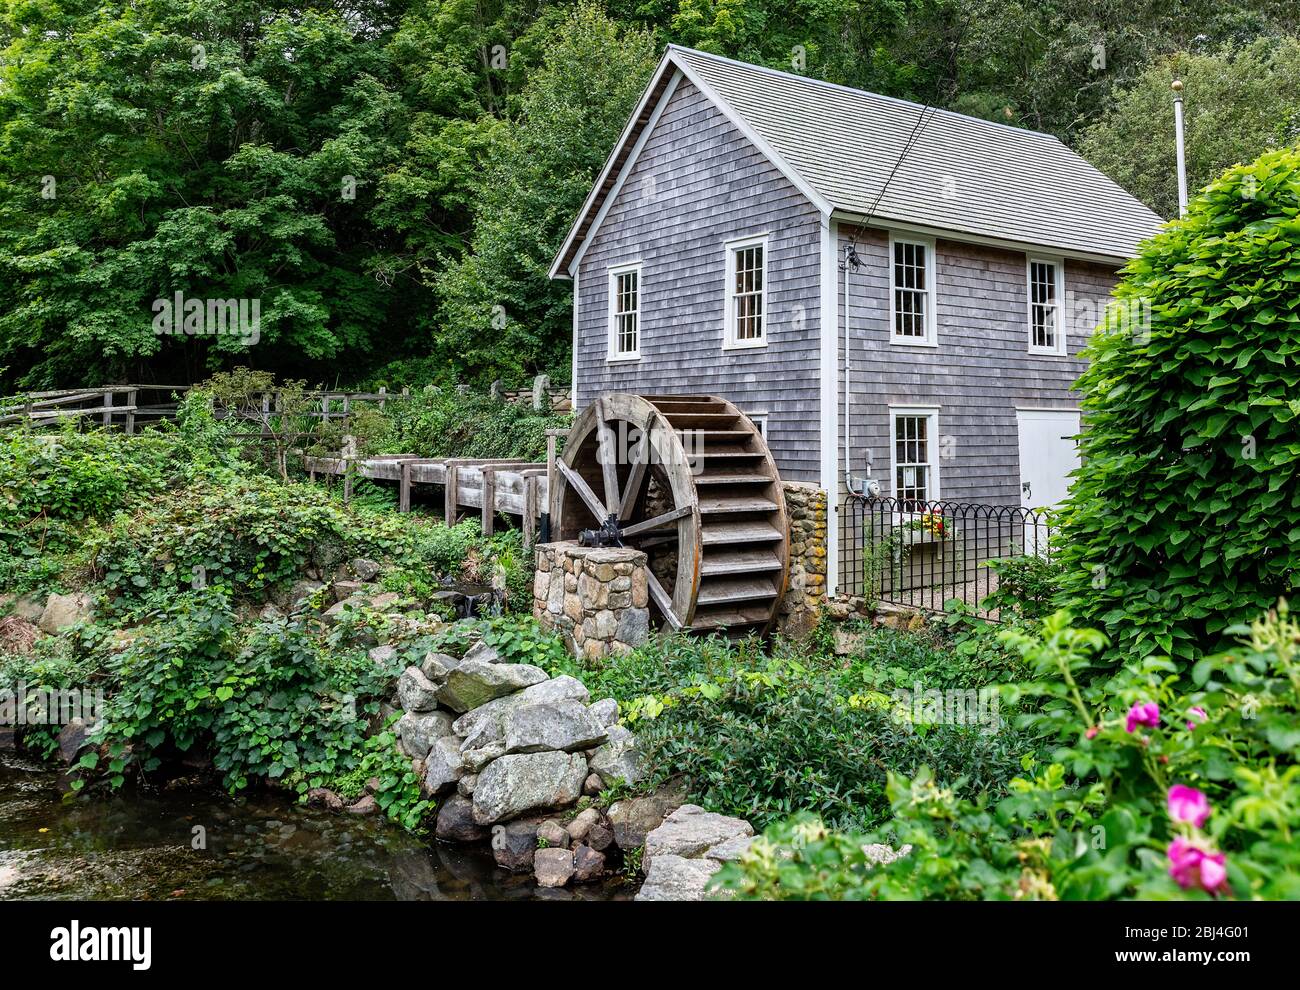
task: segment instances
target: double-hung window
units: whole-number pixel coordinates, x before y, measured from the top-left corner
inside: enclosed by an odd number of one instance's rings
[[[939,500],[938,445],[938,410],[934,408],[891,407],[892,460],[894,495],[903,511],[918,511],[924,507],[924,503]]]
[[[891,339],[892,343],[919,346],[935,346],[937,342],[935,304],[934,242],[930,240],[890,237],[891,297]]]
[[[767,345],[766,269],[768,250],[768,239],[765,235],[726,242],[726,287],[724,348],[758,347]]]
[[[634,360],[640,357],[641,264],[637,263],[611,268],[609,274],[609,337],[608,360]]]
[[[1027,260],[1028,348],[1030,353],[1041,354],[1062,355],[1066,353],[1065,323],[1063,316],[1063,265],[1059,259],[1030,256]]]

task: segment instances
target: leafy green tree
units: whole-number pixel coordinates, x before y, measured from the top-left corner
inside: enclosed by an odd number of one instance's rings
[[[1121,658],[1162,652],[1185,664],[1219,644],[1226,628],[1249,619],[1300,587],[1300,291],[1300,152],[1277,150],[1227,172],[1192,202],[1188,215],[1145,244],[1116,291],[1117,300],[1088,348],[1089,368],[1080,379],[1085,423],[1077,481],[1063,511],[1061,533],[1064,603],[1081,621],[1103,627]]]
[[[1254,159],[1265,150],[1294,144],[1300,137],[1300,39],[1286,38],[1279,40],[1261,40],[1243,48],[1212,54],[1180,54],[1168,57],[1146,71],[1083,136],[1080,149],[1087,158],[1166,218],[1177,215],[1177,192],[1171,81],[1179,77],[1184,83],[1188,185],[1194,190],[1203,186],[1229,166]]]
[[[488,164],[476,189],[475,219],[468,254],[450,263],[437,280],[443,322],[434,345],[461,377],[470,378],[553,369],[558,377],[566,377],[571,297],[570,287],[547,278],[551,260],[656,64],[656,49],[648,31],[621,28],[596,6],[578,6],[557,23],[541,22],[532,30],[555,35],[520,98],[519,120],[515,126],[499,125],[494,132]]]

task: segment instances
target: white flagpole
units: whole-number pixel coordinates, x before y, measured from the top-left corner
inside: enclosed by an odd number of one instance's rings
[[[1183,83],[1179,80],[1174,80],[1172,87],[1174,94],[1174,108],[1177,176],[1179,213],[1180,217],[1186,215],[1188,203],[1184,141],[1183,99],[1182,95]]]

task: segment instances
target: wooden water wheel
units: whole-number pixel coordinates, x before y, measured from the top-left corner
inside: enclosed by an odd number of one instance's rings
[[[679,395],[647,396],[611,392],[596,399],[577,416],[557,463],[551,507],[554,538],[592,545],[628,546],[647,552],[649,595],[653,613],[669,628],[737,636],[766,631],[774,620],[787,580],[789,529],[781,483],[767,444],[752,422],[731,403],[718,397]]]

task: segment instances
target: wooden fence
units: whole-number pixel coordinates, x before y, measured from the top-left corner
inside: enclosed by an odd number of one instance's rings
[[[124,384],[82,389],[36,392],[9,399],[0,398],[0,426],[28,422],[38,426],[56,425],[69,418],[80,418],[86,422],[134,433],[138,425],[175,417],[180,399],[192,386],[172,385]],[[327,423],[334,420],[346,420],[356,403],[376,403],[382,411],[388,402],[410,399],[410,389],[390,393],[383,387],[374,392],[354,392],[334,390],[315,390],[305,393],[311,400],[310,407],[295,414]],[[571,407],[567,391],[551,392],[546,377],[540,375],[532,390],[509,391],[494,387],[493,394],[502,401],[530,403],[539,410],[568,411]],[[267,392],[254,397],[251,407],[238,410],[217,410],[218,418],[230,416],[263,423],[278,410],[277,393]]]

